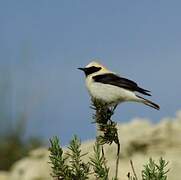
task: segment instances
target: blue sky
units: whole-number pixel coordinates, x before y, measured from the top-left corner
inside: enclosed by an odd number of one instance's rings
[[[155,122],[161,118],[167,116],[174,116],[176,111],[181,108],[180,99],[181,86],[180,79],[181,75],[180,71],[181,65],[181,25],[180,21],[181,13],[180,9],[181,5],[180,1],[170,1],[166,0],[152,1],[129,1],[123,0],[119,1],[91,0],[93,1],[68,0],[61,0],[50,1],[46,0],[30,1],[13,1],[5,0],[0,2],[0,67],[1,73],[0,83],[3,88],[3,80],[9,78],[10,89],[6,92],[6,96],[0,104],[3,104],[13,121],[23,113],[27,120],[27,136],[37,135],[47,139],[54,135],[58,135],[62,140],[63,145],[67,143],[73,134],[78,134],[82,140],[90,139],[95,137],[95,126],[91,122],[91,115],[92,111],[89,107],[90,103],[89,97],[84,85],[84,75],[75,68],[84,66],[93,59],[97,59],[112,70],[126,77],[136,81],[139,85],[151,90],[153,95],[152,99],[161,105],[161,109],[159,112],[151,109],[139,104],[130,103],[126,103],[119,106],[114,117],[118,122],[130,121],[134,117],[143,117],[148,118]],[[7,72],[10,72],[10,78]]]

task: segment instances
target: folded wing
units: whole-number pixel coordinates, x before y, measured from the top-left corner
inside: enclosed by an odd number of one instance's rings
[[[134,81],[121,77],[115,74],[110,73],[106,73],[104,74],[93,76],[94,81],[96,82],[105,83],[103,84],[108,84],[119,87],[124,88],[131,91],[136,91],[145,95],[151,96],[150,91],[139,87]]]

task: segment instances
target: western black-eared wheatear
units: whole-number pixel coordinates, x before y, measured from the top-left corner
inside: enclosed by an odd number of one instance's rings
[[[86,85],[89,92],[92,98],[99,100],[111,106],[114,106],[118,104],[123,102],[130,101],[142,103],[158,110],[160,109],[159,105],[158,105],[151,101],[142,97],[138,94],[148,95],[146,96],[151,96],[150,91],[142,88],[140,87],[133,81],[120,76],[111,71],[110,71],[105,67],[99,63],[94,61],[90,63],[85,67],[83,68],[77,68],[85,72],[86,78]]]

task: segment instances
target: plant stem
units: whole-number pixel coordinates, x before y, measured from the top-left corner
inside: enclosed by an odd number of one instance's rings
[[[117,153],[116,166],[115,179],[117,180],[118,178],[118,174],[119,160],[120,148],[120,144],[118,140],[117,147]]]
[[[135,180],[138,180],[138,178],[135,171],[134,167],[133,162],[134,161],[130,160],[131,167],[134,175]]]

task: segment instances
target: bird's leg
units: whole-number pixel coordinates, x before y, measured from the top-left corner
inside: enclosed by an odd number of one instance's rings
[[[112,124],[111,116],[114,114],[115,109],[116,109],[118,104],[116,104],[112,106],[109,110],[110,114],[109,113],[110,118],[109,116],[109,122]]]
[[[112,107],[108,107],[107,110],[108,118],[107,118],[110,124],[111,123],[112,124],[111,116],[113,115],[116,108],[118,104],[113,105]]]

